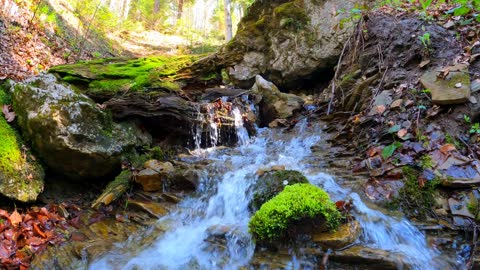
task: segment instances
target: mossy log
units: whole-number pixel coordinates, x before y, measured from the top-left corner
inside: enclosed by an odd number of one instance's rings
[[[130,181],[132,174],[129,170],[124,170],[111,182],[107,186],[100,196],[92,203],[91,208],[97,208],[102,205],[108,205],[122,196],[127,190],[130,184]]]

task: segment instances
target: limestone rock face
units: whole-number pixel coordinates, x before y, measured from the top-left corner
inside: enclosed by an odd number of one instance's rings
[[[98,108],[94,102],[68,85],[60,84],[52,74],[35,77],[15,85],[12,90],[12,99],[18,122],[24,136],[31,141],[34,149],[50,169],[69,178],[98,178],[111,174],[120,169],[120,158],[122,154],[134,147],[137,143],[136,135],[137,131],[135,127],[113,123],[110,116],[105,112]]]
[[[229,62],[226,64],[229,77],[235,84],[249,87],[256,75],[260,74],[281,87],[289,87],[294,85],[298,78],[312,75],[315,71],[331,69],[335,65],[345,43],[353,30],[351,26],[352,21],[345,18],[349,15],[349,11],[360,1],[356,0],[337,1],[331,0],[301,0],[289,1],[281,0],[279,1],[257,1],[251,6],[247,15],[241,21],[236,36],[221,52]],[[340,12],[344,9],[348,12]]]
[[[261,116],[262,123],[266,125],[276,119],[285,119],[293,116],[294,112],[301,109],[304,102],[302,98],[293,94],[289,94],[280,92],[278,88],[271,82],[264,79],[258,74],[255,79],[256,82],[252,88],[252,92],[260,96],[261,100],[259,104]]]
[[[468,71],[468,66],[464,64],[458,64],[458,65],[447,67],[449,71],[447,76],[443,79],[440,75],[440,72],[436,71],[429,71],[424,73],[420,80],[424,87],[430,90],[432,97],[432,102],[441,105],[447,105],[463,103],[468,101],[470,97],[470,77]]]

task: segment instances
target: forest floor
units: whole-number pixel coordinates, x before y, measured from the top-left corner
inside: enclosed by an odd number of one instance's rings
[[[32,12],[32,7],[24,6],[16,3],[12,0],[4,0],[4,5],[0,9],[0,80],[7,79],[21,80],[36,75],[40,72],[48,70],[52,66],[98,58],[121,57],[143,57],[151,55],[173,55],[210,52],[216,49],[216,46],[205,46],[188,38],[174,34],[164,34],[157,31],[147,30],[117,31],[100,35],[92,30],[79,27],[79,19],[63,0],[55,0],[49,1],[53,9],[62,11],[55,22],[46,21],[42,16]]]

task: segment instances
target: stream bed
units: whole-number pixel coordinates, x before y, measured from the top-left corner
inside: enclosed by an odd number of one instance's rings
[[[250,138],[241,124],[241,117],[237,122],[238,147],[232,148],[211,148],[194,150],[200,157],[192,156],[190,161],[205,159],[210,161],[199,188],[190,196],[180,202],[176,210],[158,220],[156,226],[166,230],[151,230],[155,239],[153,243],[143,244],[139,236],[132,235],[128,241],[118,244],[115,249],[89,265],[89,269],[320,269],[323,251],[316,249],[291,248],[284,252],[255,249],[255,245],[248,231],[248,223],[252,214],[248,206],[252,196],[252,185],[257,179],[256,172],[273,166],[283,166],[287,169],[300,171],[308,178],[309,182],[326,190],[334,201],[343,200],[352,200],[354,205],[353,214],[361,226],[362,232],[355,245],[386,252],[387,259],[394,261],[397,269],[464,269],[462,262],[446,255],[428,245],[424,234],[405,219],[390,216],[381,211],[368,207],[358,194],[337,184],[335,177],[324,172],[325,168],[315,164],[311,147],[323,143],[323,136],[320,123],[300,122],[289,132],[278,129],[258,129],[256,137]],[[354,262],[352,268],[337,268],[333,265],[327,269],[374,269],[370,267],[355,266]]]

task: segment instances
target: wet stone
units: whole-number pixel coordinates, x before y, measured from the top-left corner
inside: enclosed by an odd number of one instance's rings
[[[163,186],[163,181],[165,178],[165,176],[160,174],[156,171],[152,169],[149,168],[142,170],[137,174],[134,181],[141,184],[144,191],[157,191],[162,190]]]
[[[469,101],[470,95],[470,78],[467,65],[460,64],[455,66],[447,67],[449,74],[444,78],[439,77],[441,72],[435,70],[433,71],[428,71],[424,73],[420,80],[421,83],[425,88],[430,90],[432,98],[432,102],[435,104],[441,105],[460,104]]]
[[[130,199],[129,198],[128,203],[129,207],[132,207],[143,211],[147,213],[156,218],[159,218],[166,215],[168,213],[168,209],[162,205],[162,204],[151,201],[142,201]]]
[[[474,93],[480,90],[480,79],[475,79],[477,80],[473,80],[471,83],[471,92]]]
[[[314,234],[312,237],[312,241],[320,246],[324,248],[330,248],[337,249],[345,247],[353,243],[359,236],[361,231],[360,224],[356,221],[351,221],[353,222],[343,224],[339,227],[337,231],[333,232],[325,232]]]
[[[403,269],[396,266],[401,265],[401,259],[391,254],[387,251],[360,246],[355,246],[342,251],[333,253],[335,254],[330,255],[330,259],[337,262],[359,266],[361,270],[362,269],[378,270],[397,269]]]

